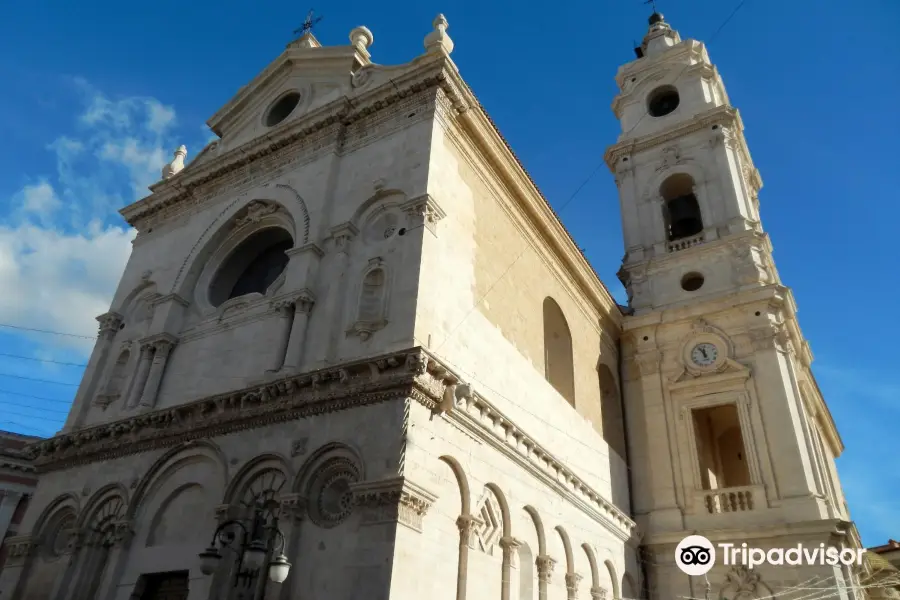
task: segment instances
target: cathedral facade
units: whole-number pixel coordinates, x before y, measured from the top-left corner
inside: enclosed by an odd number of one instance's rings
[[[605,156],[619,186],[627,250],[620,276],[629,293],[629,308],[617,305],[459,74],[445,17],[436,18],[421,57],[390,68],[371,62],[371,31],[354,28],[347,46],[324,47],[307,31],[207,122],[219,137],[185,166],[186,148],[179,148],[148,196],[120,211],[138,233],[131,254],[63,430],[30,449],[41,478],[16,536],[8,539],[0,589],[5,599],[46,600],[331,598],[336,599],[551,600],[704,597],[704,579],[681,573],[673,559],[679,540],[692,533],[767,548],[806,544],[858,548],[834,464],[842,444],[810,370],[811,353],[797,325],[791,292],[780,282],[759,216],[760,181],[744,141],[741,122],[702,43],[682,38],[655,14],[636,60],[620,68],[614,109],[623,133]],[[749,570],[718,564],[707,576],[716,598],[761,598],[783,588],[822,581],[854,599],[852,568],[822,565]]]

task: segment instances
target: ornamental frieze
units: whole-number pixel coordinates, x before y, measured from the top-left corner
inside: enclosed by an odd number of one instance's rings
[[[258,386],[140,415],[114,422],[64,434],[31,445],[25,451],[40,473],[100,460],[106,460],[179,443],[295,419],[411,396],[433,410],[443,398],[445,384],[429,372],[429,360],[420,348],[370,360],[344,364],[339,368],[325,369],[285,378]]]
[[[177,445],[191,440],[208,438],[322,414],[404,398],[417,402],[482,444],[492,447],[576,506],[623,541],[631,540],[637,533],[636,524],[623,512],[486,399],[466,385],[445,365],[420,346],[370,359],[345,363],[341,366],[287,376],[267,383],[173,407],[147,412],[114,422],[63,434],[29,446],[25,451],[39,472],[47,472]],[[403,517],[413,527],[423,507],[411,496]]]

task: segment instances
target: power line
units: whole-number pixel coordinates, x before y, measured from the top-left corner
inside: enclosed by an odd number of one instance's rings
[[[44,437],[44,432],[38,428],[33,426],[24,424],[14,420],[3,419],[5,420],[0,420],[0,423],[3,423],[26,429],[41,434],[40,437]]]
[[[96,336],[89,336],[78,334],[69,333],[50,330],[40,329],[21,326],[3,323],[0,323],[0,327],[32,332],[47,334],[91,340],[97,340]]]
[[[5,405],[16,407],[29,409],[33,410],[37,410],[43,412],[59,414],[63,414],[67,415],[69,411],[57,410],[34,406],[27,404],[11,402],[0,400],[0,404]],[[27,415],[30,416],[38,416],[36,415]]]
[[[444,339],[434,350],[438,351],[451,338],[456,331],[485,299],[494,288],[509,272],[522,256],[530,249],[530,245],[526,243],[524,248],[474,305],[467,312],[459,323],[451,329]],[[604,157],[600,161],[590,174],[572,194],[560,207],[556,213],[561,214],[606,162]],[[740,9],[745,4],[746,0],[740,0],[737,6],[708,39],[708,43],[713,41],[718,34]],[[629,130],[625,132],[623,136],[630,135],[649,113],[647,109]],[[693,64],[687,63],[675,79],[679,78]]]
[[[3,411],[4,414],[11,414],[17,416],[40,419],[45,421],[49,420],[52,422],[61,422],[65,420],[64,418],[56,417],[48,417],[32,414],[18,412],[5,409]]]
[[[0,377],[5,377],[36,382],[51,384],[69,386],[76,387],[80,384],[73,383],[42,379],[38,378],[34,378],[23,376],[5,373],[0,373]]]
[[[72,366],[86,368],[87,364],[65,362],[49,359],[45,359],[5,353],[0,353],[0,357],[14,358],[18,359],[34,361],[38,362],[49,363],[67,366]]]
[[[11,395],[35,399],[52,402],[68,404],[71,405],[73,401],[69,400],[54,399],[52,398],[11,391],[9,390],[0,389],[0,394]]]

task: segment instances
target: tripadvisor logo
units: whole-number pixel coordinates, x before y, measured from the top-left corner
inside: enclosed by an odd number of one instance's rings
[[[676,548],[675,559],[677,567],[687,575],[700,576],[709,572],[717,562],[717,557],[721,558],[720,563],[726,566],[743,565],[750,569],[764,564],[778,566],[818,565],[822,566],[853,565],[862,565],[865,549],[826,547],[823,543],[816,547],[805,547],[801,544],[788,548],[772,548],[766,549],[751,547],[747,544],[721,543],[715,545],[704,536],[692,535],[683,539]]]

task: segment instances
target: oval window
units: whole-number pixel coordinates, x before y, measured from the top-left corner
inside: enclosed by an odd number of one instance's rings
[[[680,102],[680,98],[676,89],[672,86],[664,86],[651,93],[648,102],[648,112],[653,117],[661,117],[672,113],[678,106]]]
[[[266,117],[265,123],[267,127],[275,126],[287,118],[293,111],[299,103],[301,98],[300,94],[296,92],[291,92],[278,100],[270,109]]]

